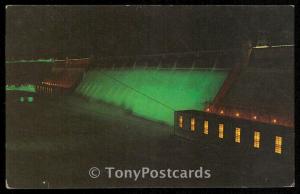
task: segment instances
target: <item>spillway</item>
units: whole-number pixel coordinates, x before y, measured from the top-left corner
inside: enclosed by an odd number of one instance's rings
[[[173,126],[174,110],[184,110],[188,109],[203,110],[206,104],[212,101],[215,96],[222,85],[229,71],[222,69],[154,69],[135,68],[133,69],[96,69],[88,71],[81,82],[76,89],[75,92],[89,99],[103,101],[110,104],[121,107],[131,112],[135,115],[154,121],[161,122]]]

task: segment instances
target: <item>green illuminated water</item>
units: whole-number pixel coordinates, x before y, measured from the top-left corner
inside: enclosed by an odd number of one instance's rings
[[[14,85],[6,85],[6,90],[9,91],[22,91],[31,92],[35,93],[36,91],[35,85],[22,85],[18,86]]]
[[[155,121],[160,121],[173,126],[174,110],[181,110],[190,109],[203,110],[206,102],[212,101],[227,76],[227,71],[200,70],[196,70],[154,69],[138,69],[122,70],[96,70],[90,71],[86,74],[84,79],[76,89],[76,92],[93,100],[100,100],[123,108],[132,111],[133,114]]]
[[[10,61],[6,61],[7,64],[14,63],[54,63],[54,59],[39,59],[35,60],[22,60]]]

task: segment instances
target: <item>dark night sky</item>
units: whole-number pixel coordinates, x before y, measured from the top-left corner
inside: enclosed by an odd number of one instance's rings
[[[151,54],[165,52],[177,52],[207,49],[218,49],[239,46],[241,42],[250,39],[255,42],[259,32],[265,32],[273,44],[292,42],[294,27],[294,8],[290,6],[254,6],[250,7],[242,6],[230,7],[210,6],[88,6],[11,6],[6,9],[6,58],[59,57],[84,57],[92,55],[97,56]]]

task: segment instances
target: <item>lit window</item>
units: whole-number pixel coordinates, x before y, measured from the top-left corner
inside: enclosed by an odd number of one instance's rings
[[[224,124],[219,124],[219,138],[223,138],[224,136]]]
[[[20,97],[20,102],[24,102],[24,97]]]
[[[282,137],[278,136],[276,136],[275,139],[275,153],[281,154],[282,150]]]
[[[179,127],[182,128],[183,128],[183,116],[179,116]]]
[[[255,131],[254,134],[254,146],[255,148],[259,148],[260,146],[260,132]]]
[[[235,142],[240,143],[240,141],[241,129],[240,128],[236,128],[235,131]]]
[[[29,97],[28,96],[27,101],[31,103],[32,101],[33,103],[34,98],[33,97]]]
[[[204,134],[208,134],[208,121],[204,121]]]
[[[195,131],[195,122],[196,124],[195,119],[196,118],[192,118],[191,121],[191,131]]]

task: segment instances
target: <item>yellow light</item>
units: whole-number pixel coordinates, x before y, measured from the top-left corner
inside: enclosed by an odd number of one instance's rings
[[[282,150],[282,137],[278,136],[276,136],[275,139],[275,153],[281,154]]]
[[[208,134],[208,121],[204,121],[204,134]]]
[[[224,136],[224,124],[219,124],[219,138],[223,138]]]
[[[257,118],[257,116],[253,116],[253,119],[256,120]]]
[[[196,124],[195,119],[196,118],[192,118],[191,121],[191,131],[195,131],[195,122]]]
[[[182,128],[183,128],[183,116],[180,116],[179,119],[179,127]]]
[[[254,134],[254,146],[255,148],[259,148],[260,146],[260,132],[255,131]]]
[[[220,114],[224,114],[224,111],[222,110],[221,109]]]
[[[275,119],[272,120],[273,123],[277,123],[277,120]]]
[[[235,114],[237,118],[238,116],[239,118],[240,114],[238,112]]]
[[[241,129],[240,128],[236,128],[235,133],[235,141],[236,143],[240,143],[240,141]]]
[[[210,112],[210,109],[208,108],[205,110],[208,112]]]

